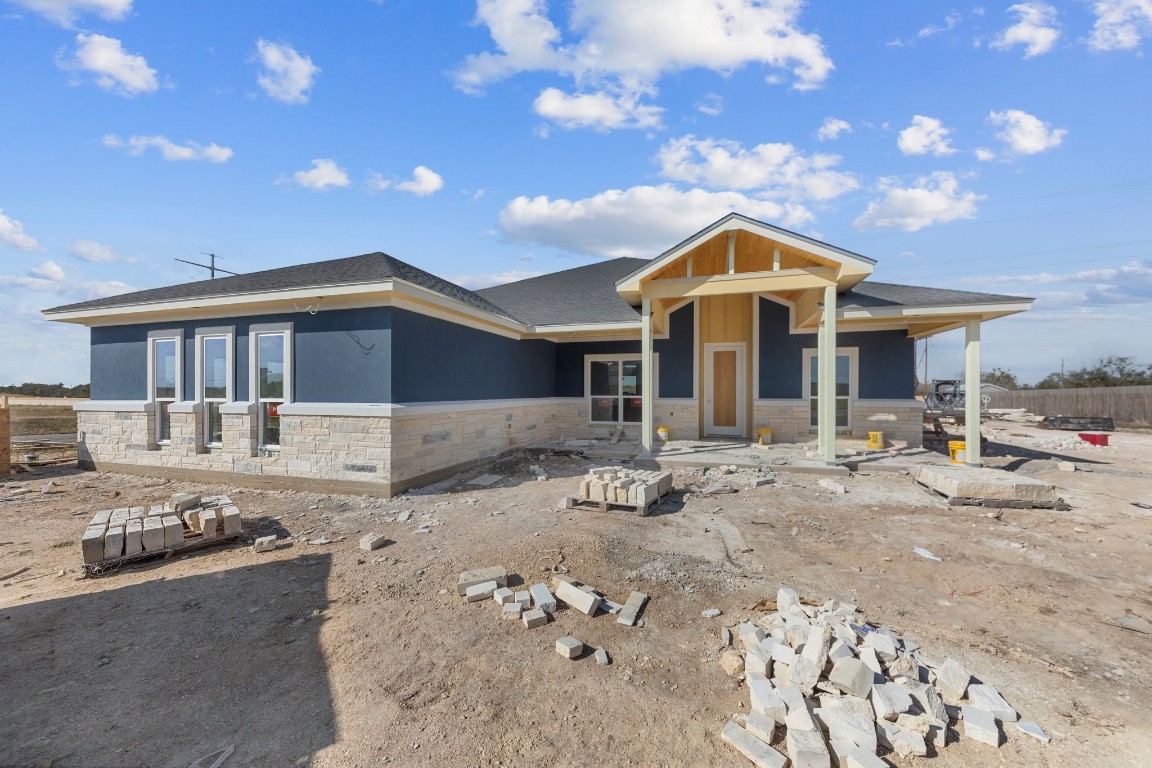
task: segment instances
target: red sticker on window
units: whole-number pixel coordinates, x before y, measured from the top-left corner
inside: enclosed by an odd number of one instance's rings
[[[278,408],[283,403],[269,403],[269,417],[279,417]]]

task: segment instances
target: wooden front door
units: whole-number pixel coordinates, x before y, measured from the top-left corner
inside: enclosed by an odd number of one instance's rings
[[[706,419],[706,432],[713,435],[744,436],[744,377],[744,347],[738,344],[707,344]]]

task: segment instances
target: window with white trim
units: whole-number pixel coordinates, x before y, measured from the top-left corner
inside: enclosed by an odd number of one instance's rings
[[[289,401],[290,375],[290,336],[288,331],[254,333],[256,384],[255,399],[257,403],[259,444],[263,448],[277,449],[280,444],[280,416],[278,410],[283,403]]]
[[[851,417],[852,401],[857,398],[858,364],[858,348],[838,348],[836,356],[835,413],[835,422],[837,431],[849,431],[851,427]],[[819,358],[817,349],[804,349],[804,382],[803,389],[810,404],[810,429],[815,430],[818,425],[819,380],[818,375]]]
[[[203,409],[204,444],[211,446],[221,446],[223,437],[221,406],[233,400],[233,331],[229,329],[197,329],[197,377],[200,399]]]
[[[642,401],[643,379],[642,364],[640,355],[585,355],[585,390],[589,403],[589,421],[595,423],[622,424],[640,423],[642,419]]]
[[[169,443],[171,438],[171,418],[169,409],[172,403],[180,400],[182,336],[178,334],[168,335],[164,332],[154,332],[149,334],[149,369],[150,397],[155,417],[155,438],[158,443]]]

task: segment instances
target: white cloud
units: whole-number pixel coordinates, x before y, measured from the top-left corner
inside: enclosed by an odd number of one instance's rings
[[[698,189],[683,191],[669,184],[657,186],[638,186],[623,190],[610,190],[579,200],[519,197],[509,202],[500,214],[501,229],[510,242],[552,247],[569,253],[595,257],[653,257],[682,239],[685,233],[700,229],[734,211],[762,220],[790,227],[802,226],[813,218],[803,206],[756,199],[734,191],[715,192]]]
[[[1057,20],[1057,12],[1054,7],[1043,2],[1026,2],[1010,6],[1009,12],[1017,14],[1018,22],[1007,28],[989,44],[991,48],[1006,50],[1016,45],[1025,45],[1025,58],[1029,58],[1049,52],[1054,46],[1061,33]]]
[[[925,39],[953,30],[964,19],[958,12],[952,11],[946,15],[942,24],[929,24],[917,31],[915,36],[906,40],[897,38],[885,44],[891,47],[903,47],[915,44],[919,40]],[[975,15],[982,15],[982,11],[978,8],[974,10]]]
[[[566,94],[557,88],[549,87],[542,91],[532,105],[537,114],[553,121],[565,128],[591,128],[602,131],[625,128],[646,129],[660,127],[663,108],[639,103],[640,95],[635,93],[615,95],[605,92]]]
[[[291,180],[303,187],[315,190],[322,190],[328,187],[346,187],[351,183],[346,171],[338,166],[332,159],[312,159],[312,169],[294,172]]]
[[[20,250],[29,251],[43,250],[36,239],[24,232],[24,228],[22,223],[3,214],[3,209],[0,209],[0,245],[9,245]]]
[[[635,127],[634,123],[654,120],[654,106],[639,104],[642,97],[655,95],[657,82],[667,74],[701,67],[726,74],[752,64],[791,71],[795,90],[819,88],[834,68],[818,35],[802,31],[798,20],[804,4],[796,0],[669,0],[655,5],[648,0],[574,0],[563,7],[572,39],[566,42],[551,18],[548,0],[478,0],[476,22],[489,28],[496,50],[469,55],[453,76],[458,89],[479,94],[485,86],[522,72],[543,71],[574,79],[578,93],[568,97],[555,88],[536,109],[550,109],[579,127]],[[580,116],[591,110],[596,115],[614,115],[604,96],[630,117],[614,125]],[[585,96],[601,96],[594,103]]]
[[[430,195],[440,190],[444,186],[443,178],[438,174],[425,166],[421,165],[415,168],[413,172],[413,178],[409,181],[397,183],[394,188],[401,191],[410,192],[418,196],[423,197]]]
[[[992,111],[986,119],[990,124],[1003,127],[996,134],[997,138],[1004,142],[1013,154],[1022,155],[1031,155],[1046,151],[1060,145],[1064,137],[1069,132],[1065,129],[1053,129],[1051,125],[1028,113],[1021,110],[1007,110],[999,112]]]
[[[291,45],[284,43],[273,43],[259,38],[257,45],[260,62],[262,68],[257,77],[257,82],[270,97],[288,104],[303,104],[308,102],[309,96],[308,92],[313,85],[320,68],[314,65],[310,57],[300,55]]]
[[[61,26],[70,28],[80,14],[91,13],[110,21],[122,20],[131,9],[133,0],[10,0],[15,4],[35,12]]]
[[[66,276],[63,270],[59,265],[52,261],[48,260],[37,266],[32,267],[28,269],[28,274],[33,277],[55,282],[59,282],[65,280]]]
[[[1097,0],[1092,7],[1097,17],[1088,42],[1090,48],[1100,51],[1125,50],[1133,49],[1140,45],[1142,39],[1152,33],[1152,2],[1148,0]]]
[[[995,152],[989,148],[979,147],[974,150],[974,154],[977,159],[982,162],[988,162],[994,160],[996,156]]]
[[[149,148],[159,149],[163,158],[168,161],[206,161],[212,163],[223,163],[228,161],[234,154],[232,149],[212,143],[206,146],[193,142],[187,142],[182,145],[174,143],[166,137],[161,135],[147,136],[133,136],[125,140],[114,134],[103,136],[102,143],[108,148],[123,148],[128,155],[141,156]]]
[[[865,211],[853,223],[857,229],[900,228],[907,232],[915,232],[935,224],[974,218],[977,212],[976,203],[985,198],[972,192],[962,192],[955,175],[950,172],[937,171],[928,176],[918,178],[912,187],[902,187],[898,179],[891,177],[880,179],[879,187],[884,197],[870,203]]]
[[[805,155],[789,143],[765,143],[746,150],[739,142],[710,139],[701,139],[689,135],[666,142],[656,155],[664,178],[698,184],[715,189],[758,190],[762,196],[827,201],[857,188],[859,184],[851,174],[833,170],[841,159],[838,155],[824,154]]]
[[[716,93],[709,92],[695,105],[697,110],[704,114],[711,116],[717,116],[723,113],[724,107],[724,101],[722,96]]]
[[[69,280],[55,277],[50,267],[46,273],[49,277],[37,276],[37,270],[46,266],[42,264],[40,268],[34,267],[29,270],[29,276],[18,276],[0,275],[0,293],[6,288],[14,288],[60,296],[65,301],[82,301],[116,295],[134,290],[130,285],[117,281],[99,281]]]
[[[1045,272],[1020,275],[998,275],[975,278],[966,281],[988,286],[1015,285],[1084,285],[1082,292],[1070,294],[1074,299],[1065,303],[1065,307],[1069,304],[1110,305],[1145,305],[1152,301],[1152,259],[1133,260],[1118,268],[1099,268],[1059,274]]]
[[[74,258],[91,263],[111,263],[115,262],[132,263],[138,263],[138,259],[130,257],[122,257],[116,253],[111,246],[85,239],[75,240],[71,248],[71,254]]]
[[[458,275],[447,278],[453,283],[472,290],[476,290],[488,287],[510,283],[539,276],[545,273],[538,271],[509,270],[504,272],[494,273],[485,273],[470,275]]]
[[[150,67],[143,56],[125,51],[120,40],[102,35],[81,33],[76,36],[77,46],[73,58],[59,62],[62,68],[89,72],[93,74],[97,85],[102,88],[124,96],[134,96],[138,94],[155,92],[159,86],[156,70]]]
[[[816,135],[819,141],[827,141],[836,140],[843,133],[852,133],[852,128],[851,124],[844,120],[837,118],[829,117],[824,120]]]
[[[906,155],[923,155],[928,154],[939,156],[954,154],[957,150],[951,146],[949,136],[950,130],[944,127],[942,121],[936,118],[919,115],[915,115],[910,125],[899,133],[898,146],[902,153]]]

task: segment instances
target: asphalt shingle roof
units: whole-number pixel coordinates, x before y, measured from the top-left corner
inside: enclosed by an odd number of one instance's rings
[[[48,313],[113,307],[137,304],[266,292],[280,290],[375,282],[395,278],[460,301],[479,309],[516,319],[506,311],[478,294],[381,252],[278,268],[240,275],[150,289],[52,308]]]
[[[480,295],[502,307],[509,313],[526,323],[534,325],[581,324],[623,322],[636,322],[639,318],[638,310],[630,306],[616,291],[616,281],[648,262],[643,259],[622,257],[480,290]]]
[[[864,281],[843,294],[838,295],[837,304],[838,309],[857,308],[876,308],[902,306],[940,306],[1030,301],[1024,297],[895,284],[880,282]]]

